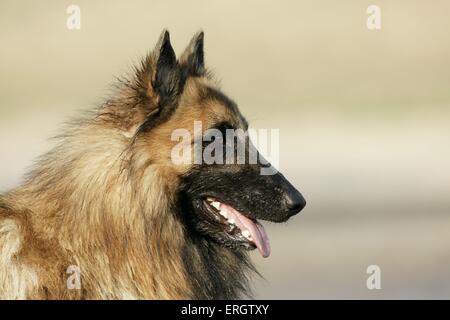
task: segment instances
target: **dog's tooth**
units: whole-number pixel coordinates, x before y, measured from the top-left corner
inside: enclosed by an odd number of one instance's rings
[[[228,219],[228,212],[225,210],[220,210],[219,212],[224,218]]]
[[[246,238],[250,240],[251,239],[251,235],[249,231],[250,230],[246,230],[246,229],[242,231],[242,235]]]
[[[229,217],[231,218],[228,218],[228,222],[231,224],[235,224],[235,219],[234,221],[233,217]]]
[[[212,200],[211,205],[218,210],[220,209],[220,202],[214,201],[213,202]]]

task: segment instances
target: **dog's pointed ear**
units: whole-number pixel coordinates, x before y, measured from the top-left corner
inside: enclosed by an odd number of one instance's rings
[[[187,74],[193,76],[201,76],[205,75],[206,71],[204,61],[204,33],[205,32],[201,31],[194,35],[194,36],[185,50],[180,59],[180,64],[184,69]]]
[[[160,37],[160,38],[154,52],[156,64],[151,84],[152,89],[158,98],[159,104],[161,107],[174,101],[179,93],[180,87],[180,70],[175,53],[170,41],[170,36],[168,31],[164,30]]]

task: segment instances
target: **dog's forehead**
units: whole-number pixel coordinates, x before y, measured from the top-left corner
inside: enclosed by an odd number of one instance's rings
[[[211,126],[225,122],[236,128],[248,129],[248,125],[246,120],[241,113],[236,103],[226,95],[212,83],[208,81],[197,81],[192,85],[191,83],[187,88],[184,101],[192,108],[197,108],[198,113],[202,114],[203,120],[208,119],[207,123]]]

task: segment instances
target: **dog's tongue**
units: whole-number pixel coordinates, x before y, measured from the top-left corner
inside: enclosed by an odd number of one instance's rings
[[[270,245],[268,237],[266,232],[263,226],[259,222],[255,222],[250,219],[246,217],[241,213],[228,205],[223,204],[221,205],[226,207],[229,217],[231,214],[234,218],[236,224],[242,231],[247,229],[250,233],[252,239],[259,251],[261,255],[265,258],[270,255]]]

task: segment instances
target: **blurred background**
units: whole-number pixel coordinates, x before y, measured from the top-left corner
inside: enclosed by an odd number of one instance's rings
[[[303,193],[309,203],[300,215],[283,225],[267,224],[273,253],[267,260],[251,253],[264,279],[254,278],[255,298],[294,299],[338,299],[450,298],[450,35],[450,1],[372,1],[273,1],[260,0],[126,1],[11,1],[1,0],[0,8],[0,193],[19,184],[24,173],[36,157],[51,147],[48,138],[56,134],[64,121],[81,111],[97,105],[107,96],[113,77],[123,74],[154,46],[163,28],[169,28],[175,49],[180,54],[196,30],[205,30],[206,62],[221,81],[223,90],[236,100],[254,128],[280,128],[280,169]],[[381,8],[382,30],[368,30],[366,9],[373,3]],[[378,265],[381,269],[381,290],[368,290],[366,285],[368,265]],[[66,9],[72,3],[81,8],[81,30],[68,30]]]

